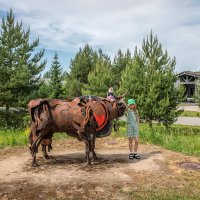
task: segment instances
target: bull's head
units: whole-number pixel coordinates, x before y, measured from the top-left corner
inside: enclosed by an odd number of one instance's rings
[[[116,100],[111,102],[111,101],[104,102],[107,104],[107,107],[109,111],[109,119],[112,120],[118,117],[119,117],[123,116],[126,109],[126,105],[124,101],[123,102],[123,97],[124,97],[126,93],[125,94],[116,98]]]
[[[120,117],[124,115],[126,109],[126,105],[124,101],[121,99],[121,100],[117,102],[118,118],[119,117]]]
[[[117,103],[118,117],[120,117],[124,115],[126,108],[126,104],[123,99],[127,93],[128,92],[125,93],[117,98],[116,100],[117,102],[115,103]]]

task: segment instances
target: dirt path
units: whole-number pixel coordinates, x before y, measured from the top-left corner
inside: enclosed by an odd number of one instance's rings
[[[75,140],[70,139],[54,142],[54,149],[52,153],[53,159],[46,161],[42,159],[42,156],[39,152],[38,159],[39,167],[33,168],[30,166],[31,158],[29,153],[26,148],[12,149],[4,149],[0,150],[0,199],[87,199],[126,199],[127,191],[131,190],[132,186],[138,187],[149,175],[154,176],[168,176],[178,174],[185,169],[178,167],[177,163],[188,160],[198,162],[197,158],[188,157],[181,154],[173,153],[152,145],[140,145],[141,156],[141,160],[136,160],[130,161],[128,158],[127,141],[122,139],[109,138],[97,140],[97,144],[96,151],[99,158],[98,162],[93,163],[92,167],[85,167],[85,162],[83,150],[83,144]]]

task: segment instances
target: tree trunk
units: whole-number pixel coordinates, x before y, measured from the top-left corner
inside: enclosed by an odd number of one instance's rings
[[[5,116],[6,124],[7,128],[9,125],[9,105],[6,105],[6,111]]]

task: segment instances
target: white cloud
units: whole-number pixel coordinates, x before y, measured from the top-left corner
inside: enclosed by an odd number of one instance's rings
[[[128,47],[133,52],[136,45],[141,46],[143,38],[147,36],[152,29],[153,33],[157,35],[164,48],[167,48],[169,55],[177,57],[177,71],[188,70],[200,70],[200,60],[198,59],[200,52],[199,43],[200,45],[200,5],[199,1],[191,0],[156,0],[152,1],[144,0],[139,1],[135,0],[113,0],[109,1],[105,0],[73,0],[75,1],[63,0],[52,1],[44,0],[16,0],[5,0],[7,1],[0,0],[0,8],[5,11],[12,8],[17,18],[23,21],[23,24],[30,25],[32,37],[39,37],[41,45],[49,49],[56,49],[75,53],[81,47],[88,43],[95,48],[101,48],[111,56],[115,54],[119,48],[126,50]]]

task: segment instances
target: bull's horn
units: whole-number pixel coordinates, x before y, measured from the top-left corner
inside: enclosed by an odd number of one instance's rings
[[[128,92],[125,92],[121,97],[123,98]]]
[[[117,97],[118,100],[122,99],[127,93],[127,92],[122,95]]]

